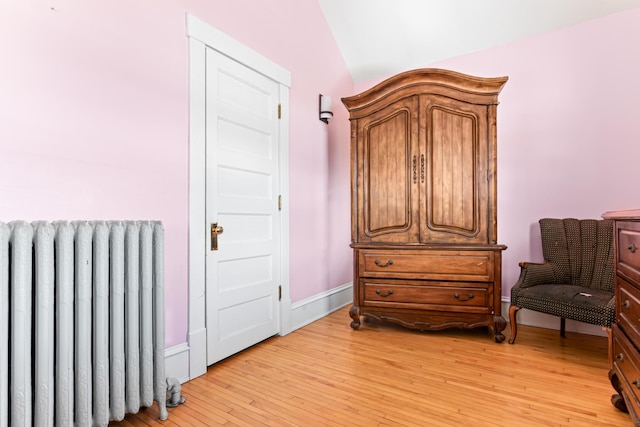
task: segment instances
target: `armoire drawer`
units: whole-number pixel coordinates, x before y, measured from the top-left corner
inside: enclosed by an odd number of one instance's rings
[[[386,250],[364,249],[359,251],[359,276],[364,277],[404,278],[413,279],[471,281],[490,282],[494,280],[494,251],[455,251],[433,250]]]
[[[619,328],[614,324],[612,330],[612,339],[613,363],[614,367],[618,372],[622,385],[626,390],[627,397],[626,401],[627,405],[631,404],[634,408],[631,408],[635,414],[640,414],[640,368],[640,357],[638,352]]]
[[[624,275],[635,282],[640,283],[640,222],[623,222],[616,222],[617,244],[617,249],[618,259],[617,270]]]
[[[640,344],[640,325],[637,323],[640,318],[640,290],[619,276],[616,278],[618,287],[618,294],[616,300],[616,321],[633,342]]]
[[[388,306],[429,305],[433,309],[440,307],[467,307],[474,312],[487,312],[491,303],[491,291],[489,287],[470,283],[451,283],[424,281],[393,281],[360,279],[364,295],[364,305]]]

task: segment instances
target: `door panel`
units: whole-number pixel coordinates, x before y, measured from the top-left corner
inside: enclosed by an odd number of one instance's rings
[[[487,138],[487,113],[486,106],[465,103],[441,96],[421,96],[421,110],[420,117],[422,126],[426,131],[426,146],[420,151],[425,157],[425,180],[420,183],[420,200],[422,212],[420,230],[422,242],[434,242],[486,243],[488,239],[487,218],[488,213]]]
[[[207,49],[206,96],[207,114],[206,177],[206,203],[207,231],[212,223],[216,223],[224,229],[217,237],[218,250],[208,250],[206,260],[207,362],[212,364],[276,334],[278,330],[278,290],[280,282],[280,220],[277,200],[279,192],[278,120],[277,113],[279,87],[276,82],[211,49]]]
[[[359,222],[363,225],[358,240],[362,242],[408,242],[417,240],[418,232],[418,220],[412,216],[412,202],[417,199],[417,177],[416,173],[418,129],[417,124],[417,97],[409,97],[358,121],[360,137],[357,149],[358,155],[362,157],[361,168],[358,172],[358,190],[362,195],[358,200]]]

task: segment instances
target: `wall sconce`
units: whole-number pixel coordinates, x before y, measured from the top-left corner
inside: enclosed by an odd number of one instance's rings
[[[319,96],[319,119],[327,124],[333,115],[332,108],[332,98],[329,96],[323,96],[321,93]]]

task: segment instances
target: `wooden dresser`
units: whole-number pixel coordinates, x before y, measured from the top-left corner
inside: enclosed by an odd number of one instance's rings
[[[611,369],[609,373],[611,384],[618,394],[612,396],[612,403],[621,410],[629,412],[635,424],[640,426],[640,278],[640,210],[631,210],[627,211],[614,211],[603,214],[603,218],[614,219],[616,276],[615,283],[616,320],[612,327],[611,335],[610,354]]]
[[[466,328],[490,326],[497,342],[503,342],[506,322],[501,315],[501,253],[506,247],[497,243],[496,186],[496,115],[498,96],[508,77],[480,78],[440,69],[420,69],[399,74],[358,95],[341,99],[349,110],[351,125],[352,245],[354,252],[354,301],[350,312],[352,329],[359,329],[362,316],[421,330],[435,330],[453,327]]]

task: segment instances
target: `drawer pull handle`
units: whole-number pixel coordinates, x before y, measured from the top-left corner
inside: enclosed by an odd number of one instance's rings
[[[388,290],[386,294],[385,292],[384,295],[380,289],[376,289],[376,294],[382,297],[387,297],[395,293],[394,292],[393,290]]]
[[[454,298],[459,299],[462,301],[467,301],[474,298],[475,297],[473,293],[469,293],[467,298],[461,297],[463,298],[461,298],[459,293],[454,293]]]
[[[376,259],[375,262],[375,264],[379,267],[383,268],[388,266],[393,265],[393,260],[389,260],[385,263],[384,264],[379,260]]]
[[[624,360],[624,355],[621,353],[620,353],[616,355],[616,359],[620,361],[621,362],[625,361]]]
[[[628,247],[627,249],[632,253],[636,253],[635,252],[637,248],[635,244],[636,243],[631,243]]]
[[[636,386],[636,388],[640,389],[640,380],[636,379],[637,380],[632,381],[632,384]]]
[[[629,300],[625,300],[622,304],[623,307],[627,309],[630,308],[630,304],[631,305]]]

